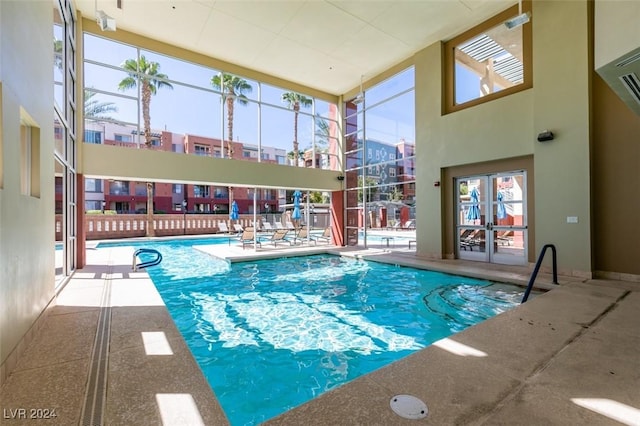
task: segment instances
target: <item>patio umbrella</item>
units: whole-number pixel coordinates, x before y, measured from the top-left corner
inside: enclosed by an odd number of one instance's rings
[[[237,204],[235,200],[232,203],[230,215],[230,219],[233,220],[238,220],[239,218],[239,209]]]
[[[480,212],[479,201],[480,193],[475,186],[470,193],[471,200],[473,203],[469,208],[466,217],[467,221],[474,221],[480,219]]]
[[[498,191],[497,196],[497,209],[496,213],[497,219],[505,219],[507,215],[504,203],[503,202],[503,195],[502,191]]]
[[[293,194],[294,202],[294,207],[293,212],[291,216],[291,219],[296,220],[300,220],[302,216],[301,217],[300,204],[300,198],[302,197],[302,193],[300,191],[296,190]]]

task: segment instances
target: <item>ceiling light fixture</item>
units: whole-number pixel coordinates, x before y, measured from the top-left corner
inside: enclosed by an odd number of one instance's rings
[[[364,102],[363,80],[364,75],[361,75],[360,86],[360,92],[352,101],[353,104],[358,105]]]
[[[518,15],[504,22],[504,24],[508,29],[512,29],[520,26],[530,21],[530,13],[528,12],[522,13],[522,0],[519,0],[518,4],[519,8]]]

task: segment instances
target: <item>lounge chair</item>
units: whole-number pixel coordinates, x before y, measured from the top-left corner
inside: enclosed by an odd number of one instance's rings
[[[277,221],[275,223],[275,229],[288,229],[284,227],[281,222]]]
[[[409,220],[403,224],[405,225],[401,228],[406,230],[409,229],[415,229],[415,225],[414,220]]]
[[[483,230],[479,229],[466,229],[460,236],[460,247],[464,250],[468,249],[472,251],[474,246],[480,246],[479,238]]]
[[[231,233],[225,222],[220,222],[222,221],[218,222],[218,228],[220,231],[224,233],[229,234]]]
[[[290,230],[294,230],[295,228],[294,224],[292,222],[288,221],[286,223],[286,228]]]
[[[272,226],[271,223],[267,222],[263,222],[262,225],[262,231],[268,232],[272,232],[275,230]]]
[[[294,240],[294,244],[297,244],[298,239],[301,243],[308,242],[306,241],[312,242],[316,245],[316,238],[311,235],[308,231],[306,227],[301,227],[295,235]]]
[[[331,229],[332,228],[329,227],[325,228],[322,234],[318,236],[314,237],[316,241],[321,240],[326,241],[328,244],[331,240]]]
[[[256,238],[255,232],[253,227],[246,227],[242,232],[238,238],[239,238],[239,240],[242,244],[243,249],[244,249],[246,245],[254,245],[254,241],[258,246],[261,246],[261,242],[258,240]]]
[[[496,235],[496,239],[499,244],[502,245],[512,245],[513,241],[512,236],[513,236],[513,232],[509,230],[505,231],[498,231]]]
[[[233,226],[235,230],[236,233],[241,234],[244,230],[244,229],[241,225],[237,224],[233,224]]]
[[[274,247],[279,243],[283,243],[285,242],[289,244],[290,245],[292,244],[290,240],[287,237],[286,239],[288,232],[289,234],[289,230],[285,229],[276,229],[270,238],[262,239],[262,242],[269,243],[273,243]]]

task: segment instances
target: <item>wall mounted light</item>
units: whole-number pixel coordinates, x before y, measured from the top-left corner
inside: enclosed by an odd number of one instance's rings
[[[340,176],[337,176],[337,180],[342,181],[346,178],[342,175],[338,175]]]
[[[504,22],[504,25],[509,29],[516,28],[530,21],[530,16],[529,12],[522,13],[522,0],[519,0],[519,10],[518,15]]]
[[[550,141],[554,139],[554,135],[553,132],[546,130],[538,134],[537,139],[540,142],[545,142]]]

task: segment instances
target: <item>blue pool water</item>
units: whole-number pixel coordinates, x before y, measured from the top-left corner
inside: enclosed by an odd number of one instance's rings
[[[205,239],[143,244],[159,250],[165,259],[160,265],[147,269],[178,327],[219,400],[232,425],[258,424],[366,373],[371,372],[445,337],[511,308],[519,303],[523,290],[518,287],[427,271],[328,255],[319,255],[229,264],[193,249],[191,245],[227,243],[226,239]]]

